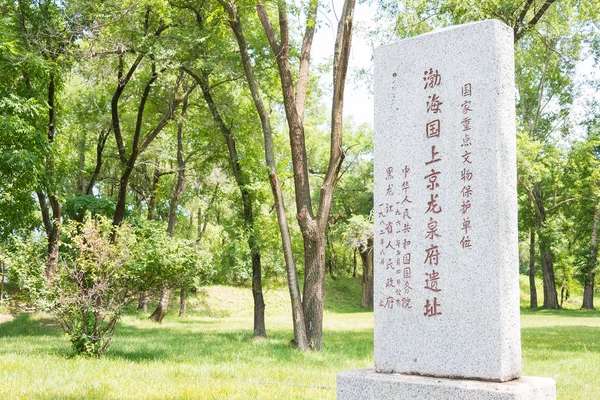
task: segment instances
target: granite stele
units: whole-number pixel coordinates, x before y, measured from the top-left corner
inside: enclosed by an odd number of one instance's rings
[[[499,21],[489,20],[449,28],[378,48],[375,57],[375,245],[374,301],[375,369],[341,372],[337,378],[337,399],[421,399],[426,400],[487,399],[555,399],[555,382],[545,378],[521,377],[521,351],[519,309],[514,65],[513,30]]]

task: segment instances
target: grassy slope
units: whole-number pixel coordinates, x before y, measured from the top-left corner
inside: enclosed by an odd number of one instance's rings
[[[59,329],[41,316],[22,315],[13,321],[0,324],[0,399],[87,399],[91,398],[116,399],[335,399],[335,373],[344,370],[373,366],[373,315],[360,307],[360,284],[358,279],[339,279],[328,283],[323,351],[304,354],[291,348],[289,342],[292,337],[288,294],[282,289],[266,292],[268,340],[256,340],[251,337],[251,295],[249,290],[223,287],[210,287],[190,302],[194,311],[187,319],[180,319],[171,311],[162,325],[153,324],[141,315],[128,315],[120,325],[109,352],[103,360],[72,357],[68,344]],[[522,319],[523,353],[523,373],[527,375],[550,376],[557,380],[559,399],[600,399],[600,314],[575,311],[552,312],[523,310]]]

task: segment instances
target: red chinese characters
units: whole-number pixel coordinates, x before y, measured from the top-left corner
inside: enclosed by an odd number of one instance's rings
[[[462,234],[459,240],[460,248],[464,250],[472,249],[473,243],[469,233],[472,227],[470,216],[470,212],[473,205],[473,198],[474,192],[471,183],[474,177],[474,174],[471,165],[474,158],[472,149],[473,141],[472,137],[473,121],[471,115],[473,111],[472,95],[473,91],[471,83],[467,83],[461,86],[462,101],[459,107],[459,111],[462,118],[460,127],[463,133],[461,140],[461,148],[463,152],[461,155],[461,166],[459,172],[460,181],[463,185],[460,191],[460,195],[461,201],[459,207],[459,211],[462,217],[462,226],[460,227]]]
[[[399,244],[402,248],[402,267],[396,270],[397,277],[397,283],[401,289],[396,290],[396,306],[401,309],[408,311],[412,310],[411,300],[412,286],[412,274],[411,270],[412,254],[410,236],[412,228],[411,223],[411,209],[412,201],[402,204],[403,209],[401,222],[403,227],[402,234]],[[408,197],[410,190],[409,176],[411,171],[408,165],[405,165],[402,171],[404,180],[403,187],[405,197]]]
[[[379,249],[378,257],[380,268],[385,273],[384,294],[378,301],[378,307],[393,310],[412,310],[412,273],[411,269],[412,257],[411,243],[412,219],[411,177],[411,168],[405,164],[399,172],[391,166],[385,169],[385,190],[384,197],[386,201],[378,205],[377,214],[379,221]]]
[[[443,212],[440,196],[441,178],[443,174],[442,163],[442,158],[438,149],[442,132],[442,119],[438,117],[426,123],[425,128],[425,136],[429,145],[431,140],[431,156],[425,160],[424,164],[427,168],[427,172],[424,176],[425,184],[428,200],[426,206],[425,214],[429,216],[425,238],[430,243],[425,249],[424,264],[426,269],[425,276],[425,284],[424,288],[428,296],[430,291],[437,295],[431,298],[427,298],[424,306],[425,310],[423,315],[427,317],[435,317],[441,315],[441,305],[438,301],[437,293],[442,291],[439,272],[430,268],[439,266],[441,254],[439,244],[440,233],[438,219],[438,215]],[[436,92],[429,94],[426,103],[426,113],[435,115],[442,114],[443,103]],[[424,73],[423,79],[426,83],[424,89],[428,91],[441,85],[441,76],[438,70],[431,68]]]

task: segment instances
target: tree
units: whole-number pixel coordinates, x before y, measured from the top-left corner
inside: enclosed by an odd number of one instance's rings
[[[280,232],[287,274],[288,285],[292,306],[292,316],[294,332],[294,342],[299,349],[308,350],[309,346],[305,324],[304,314],[298,280],[298,275],[292,249],[292,242],[287,219],[283,195],[277,173],[275,161],[273,138],[270,117],[263,102],[261,94],[249,54],[249,50],[236,4],[220,1],[229,18],[229,24],[235,36],[239,48],[244,71],[261,124],[263,132],[265,155],[269,176],[269,180],[274,200],[279,230]]]
[[[358,249],[363,264],[362,285],[362,306],[373,309],[374,285],[373,276],[374,272],[373,247],[373,235],[372,222],[370,218],[366,218],[361,215],[354,215],[349,219],[346,234],[346,244],[352,247]]]
[[[600,198],[600,163],[599,156],[600,142],[596,131],[596,127],[592,125],[588,129],[588,136],[583,140],[575,142],[569,151],[565,179],[567,183],[567,189],[576,200],[569,203],[565,211],[566,217],[573,221],[573,225],[569,231],[572,244],[572,251],[577,267],[576,276],[583,285],[584,290],[583,295],[582,309],[593,310],[594,306],[595,277],[598,263],[598,232],[600,220],[600,212],[598,206],[598,202]]]
[[[237,130],[232,123],[226,121],[227,112],[223,112],[223,107],[218,101],[217,86],[223,85],[235,79],[235,77],[224,76],[216,71],[227,70],[226,64],[228,58],[221,47],[227,48],[225,43],[221,42],[216,45],[207,40],[196,45],[196,55],[201,66],[197,72],[190,68],[184,68],[187,74],[191,76],[200,87],[204,99],[214,123],[223,136],[226,145],[230,168],[240,193],[243,212],[243,220],[252,266],[252,290],[254,305],[254,337],[266,337],[266,333],[264,313],[265,305],[262,287],[262,263],[256,223],[255,198],[251,188],[252,181],[248,166],[238,150]],[[182,7],[192,12],[195,17],[194,25],[197,30],[192,32],[208,38],[219,38],[220,34],[216,26],[208,28],[204,25],[209,14],[214,11],[205,5],[198,7],[185,2]],[[220,53],[219,64],[209,60],[217,54]],[[218,83],[210,83],[216,79]]]
[[[325,267],[325,232],[332,204],[333,194],[344,156],[342,149],[342,125],[343,97],[351,43],[355,0],[346,0],[339,21],[334,53],[333,70],[333,92],[331,126],[330,159],[324,181],[321,186],[319,201],[316,216],[313,210],[308,171],[308,161],[306,155],[304,124],[304,115],[310,55],[316,20],[318,1],[314,0],[309,3],[306,21],[306,28],[301,48],[300,67],[295,86],[290,67],[290,49],[287,5],[285,1],[278,2],[279,28],[279,39],[275,33],[264,2],[257,2],[258,15],[277,63],[289,133],[293,167],[297,218],[302,233],[304,244],[305,273],[303,295],[303,308],[308,344],[313,349],[320,350],[322,346],[322,329]]]
[[[193,153],[184,158],[183,142],[184,122],[189,104],[188,98],[184,98],[180,118],[177,128],[177,160],[176,181],[174,186],[169,208],[167,233],[171,239],[174,235],[177,213],[177,211],[183,191],[185,181],[186,165],[190,157]],[[163,288],[159,302],[155,311],[151,314],[150,319],[156,322],[161,323],[167,312],[171,288],[167,286]],[[182,293],[180,297],[180,316],[185,313],[185,288],[181,288]]]
[[[294,176],[295,196],[298,222],[303,236],[305,268],[304,294],[301,300],[296,278],[295,263],[291,257],[287,224],[283,202],[278,192],[277,174],[274,167],[270,123],[261,98],[248,53],[248,48],[237,9],[233,3],[220,2],[229,16],[229,22],[238,43],[245,72],[262,125],[265,144],[265,153],[270,172],[271,187],[274,195],[288,274],[288,282],[292,304],[295,342],[300,349],[321,349],[325,266],[326,232],[334,190],[344,156],[342,149],[342,116],[344,87],[351,42],[353,14],[355,2],[351,0],[345,1],[336,41],[333,71],[334,88],[331,126],[330,161],[321,190],[318,210],[315,216],[312,204],[305,140],[304,119],[307,86],[309,81],[310,52],[316,24],[318,1],[314,0],[309,3],[306,13],[305,31],[300,52],[298,79],[294,82],[291,70],[290,35],[288,20],[288,7],[285,1],[277,2],[279,38],[275,31],[264,2],[257,2],[256,7],[259,19],[277,64],[290,140]]]
[[[48,244],[47,249],[46,274],[48,280],[53,276],[58,259],[58,246],[61,218],[61,206],[57,189],[57,178],[55,173],[54,146],[56,134],[56,93],[64,67],[68,64],[69,50],[78,33],[69,25],[76,23],[76,19],[70,20],[62,8],[55,2],[50,0],[36,1],[25,1],[21,0],[5,6],[12,21],[13,27],[21,47],[39,59],[38,64],[22,63],[23,83],[29,96],[35,97],[41,102],[43,97],[47,105],[45,167],[45,177],[39,181],[36,191]]]
[[[45,108],[37,95],[25,84],[22,72],[25,62],[24,56],[27,51],[16,39],[11,19],[0,19],[0,66],[3,76],[0,82],[0,181],[2,185],[0,192],[0,241],[4,241],[12,234],[24,229],[37,225],[38,219],[35,215],[36,203],[31,194],[39,187],[38,183],[42,180],[45,174],[45,154],[47,147],[44,119]],[[37,71],[38,67],[28,64],[27,69]],[[33,59],[33,65],[38,60]]]

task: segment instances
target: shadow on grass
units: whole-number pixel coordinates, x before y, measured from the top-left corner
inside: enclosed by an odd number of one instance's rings
[[[179,320],[175,326],[140,327],[123,324],[118,325],[105,358],[142,363],[151,361],[193,363],[201,362],[210,364],[247,363],[251,365],[257,362],[272,360],[276,362],[301,362],[307,355],[292,346],[293,331],[268,331],[268,339],[257,339],[253,337],[251,330],[234,330],[226,332],[214,332],[214,326],[225,326],[226,322],[222,320],[209,321]],[[365,358],[373,354],[373,330],[360,330],[358,331],[324,331],[324,352],[341,353],[352,358]],[[201,331],[190,332],[187,328],[193,324]]]
[[[291,342],[293,335],[292,330],[269,330],[267,339],[254,339],[251,329],[241,329],[237,327],[227,330],[227,320],[198,320],[190,319],[164,325],[148,326],[136,326],[127,321],[118,324],[105,358],[109,360],[125,360],[137,363],[160,362],[189,363],[201,363],[211,365],[233,365],[241,363],[248,365],[266,365],[273,362],[293,365],[306,362],[313,365],[319,365],[328,362],[329,356],[338,357],[341,363],[347,359],[362,359],[372,357],[373,345],[373,334],[371,329],[348,331],[325,331],[323,339],[324,347],[323,352],[304,353],[294,348]],[[28,314],[21,314],[12,321],[0,324],[0,337],[2,343],[0,355],[16,354],[39,355],[49,355],[71,359],[74,355],[60,327],[50,325],[52,321]]]
[[[21,313],[11,321],[0,324],[0,337],[45,336],[61,336],[62,330],[55,321],[45,318],[37,317],[29,313]]]
[[[600,353],[600,327],[580,326],[546,326],[542,327],[522,328],[522,344],[524,350],[540,356],[536,358],[542,359],[556,357],[551,354],[554,352],[596,352]]]
[[[271,334],[264,344],[254,339],[250,331],[236,331],[224,333],[218,332],[196,332],[192,333],[179,329],[172,329],[168,327],[146,328],[140,328],[132,326],[118,326],[115,336],[106,357],[124,359],[135,362],[143,362],[151,360],[178,361],[193,361],[208,360],[212,363],[217,363],[237,362],[246,358],[250,362],[253,355],[264,351],[263,347],[267,347],[271,353],[279,355],[278,359],[290,359],[286,354],[286,349],[294,350],[288,344],[290,336],[282,333]],[[200,326],[212,325],[212,321],[195,322]],[[188,325],[192,321],[185,321]]]

